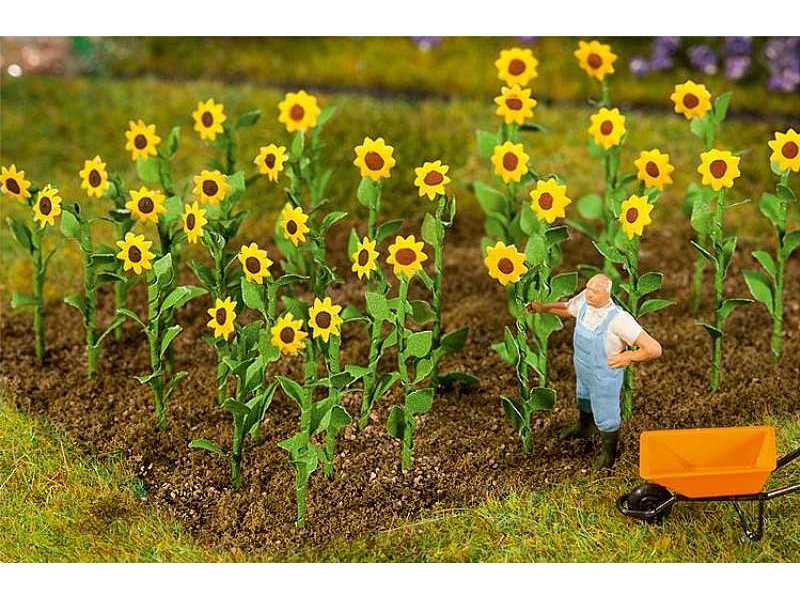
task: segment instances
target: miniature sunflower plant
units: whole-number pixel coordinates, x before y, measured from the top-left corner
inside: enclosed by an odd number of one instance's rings
[[[556,220],[566,216],[565,209],[571,202],[566,193],[566,187],[556,178],[539,181],[530,193],[530,203],[522,207],[520,226],[527,239],[524,253],[518,251],[516,247],[500,241],[486,248],[484,262],[490,277],[497,280],[506,290],[509,310],[515,321],[515,331],[506,326],[504,340],[491,346],[505,362],[514,367],[519,385],[519,399],[501,397],[502,406],[509,422],[520,438],[525,452],[531,452],[533,447],[532,417],[536,411],[551,410],[555,402],[555,392],[548,384],[548,341],[551,334],[563,328],[561,320],[555,315],[537,312],[529,314],[527,307],[537,304],[555,302],[574,293],[577,283],[577,272],[553,273],[561,264],[562,256],[560,245],[570,237],[567,226],[555,224]]]
[[[31,295],[13,291],[11,302],[12,308],[30,307],[33,311],[33,326],[35,342],[35,352],[38,362],[43,362],[45,354],[45,332],[44,287],[48,267],[57,247],[45,252],[45,237],[48,226],[54,226],[55,220],[61,213],[62,199],[58,189],[48,184],[40,190],[32,186],[25,178],[25,171],[17,171],[15,164],[8,168],[4,167],[0,171],[0,192],[27,204],[31,211],[33,222],[29,225],[21,219],[7,216],[6,221],[16,242],[30,256],[32,267],[33,283]]]
[[[755,250],[752,255],[764,271],[743,270],[743,275],[752,296],[766,307],[772,317],[771,350],[775,361],[780,359],[783,345],[784,291],[785,265],[792,254],[800,245],[800,230],[787,231],[787,217],[791,203],[797,204],[797,197],[789,184],[791,174],[800,172],[800,134],[793,129],[783,132],[776,132],[773,140],[769,141],[769,146],[772,151],[770,158],[773,173],[779,177],[775,193],[763,192],[759,204],[760,211],[771,223],[775,231],[776,245],[774,257],[764,250]]]
[[[212,97],[203,102],[198,102],[196,109],[192,112],[193,128],[198,134],[202,140],[209,144],[222,153],[222,160],[212,159],[209,163],[209,168],[222,173],[229,177],[237,173],[239,134],[240,130],[254,126],[260,118],[262,112],[256,109],[243,113],[233,122],[228,120],[223,104],[216,102]]]

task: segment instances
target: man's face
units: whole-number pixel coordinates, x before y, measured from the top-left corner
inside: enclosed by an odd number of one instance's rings
[[[610,298],[608,291],[608,284],[607,280],[599,278],[591,278],[586,286],[586,292],[585,296],[587,304],[593,307],[598,308],[605,306],[608,302]]]

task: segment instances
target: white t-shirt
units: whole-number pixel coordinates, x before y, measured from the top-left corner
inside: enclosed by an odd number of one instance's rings
[[[643,329],[629,313],[620,307],[620,312],[609,324],[606,337],[605,346],[607,356],[619,353],[628,345],[633,345]],[[602,324],[613,304],[610,300],[605,306],[598,308],[586,304],[586,310],[581,325],[592,331]],[[567,311],[577,319],[582,307],[585,303],[585,290],[568,301]]]

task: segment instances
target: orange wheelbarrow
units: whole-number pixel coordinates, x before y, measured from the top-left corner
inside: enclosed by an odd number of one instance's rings
[[[676,502],[699,502],[728,501],[733,503],[745,536],[753,542],[763,537],[765,504],[769,500],[800,491],[800,483],[765,491],[764,486],[770,474],[800,457],[800,448],[776,460],[775,429],[767,426],[743,427],[652,431],[642,433],[640,439],[640,475],[645,482],[617,500],[617,508],[625,515],[650,523],[659,523],[670,513]],[[739,503],[757,502],[757,522],[754,528]]]

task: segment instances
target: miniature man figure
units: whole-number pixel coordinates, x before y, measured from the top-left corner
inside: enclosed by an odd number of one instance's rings
[[[602,451],[595,463],[596,468],[610,469],[615,462],[621,421],[620,397],[625,367],[633,363],[648,361],[660,357],[662,350],[660,344],[639,325],[634,318],[611,300],[612,281],[605,274],[597,274],[588,280],[585,290],[567,302],[528,304],[528,311],[536,313],[551,313],[564,318],[576,318],[574,337],[574,363],[577,381],[576,392],[579,414],[578,423],[562,432],[559,437],[565,439],[591,436],[593,420],[602,439]],[[625,346],[637,346],[637,350],[625,350]]]

